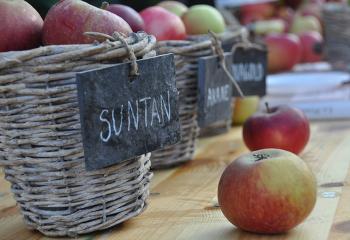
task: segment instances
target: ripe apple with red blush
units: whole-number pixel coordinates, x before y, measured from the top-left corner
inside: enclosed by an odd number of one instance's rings
[[[93,6],[80,0],[61,0],[51,8],[45,17],[43,29],[43,41],[45,45],[60,44],[81,44],[94,42],[96,39],[85,35],[84,32],[98,32],[111,35],[115,32],[119,32],[125,34],[131,33],[132,31],[128,23],[118,16],[110,12]]]
[[[186,38],[186,33],[185,26],[180,17],[159,6],[152,6],[154,7],[149,7],[140,12],[140,14],[144,21],[145,25],[145,30],[148,34],[152,34],[156,37],[158,41],[167,40],[182,40]]]
[[[273,33],[275,34],[270,34],[265,37],[264,40],[267,46],[268,52],[268,70],[270,73],[282,71],[287,71],[292,69],[296,64],[300,62],[302,52],[300,40],[297,35],[288,33],[279,33],[281,34]]]
[[[302,111],[296,108],[285,105],[270,108],[266,104],[266,112],[260,112],[256,113],[246,120],[243,126],[243,140],[247,147],[252,151],[267,148],[274,148],[286,150],[297,154],[301,153],[309,141],[310,133],[310,128],[308,119]]]
[[[302,51],[302,59],[301,57],[302,62],[318,62],[322,60],[323,54],[323,39],[322,35],[318,32],[312,31],[314,32],[305,32],[299,35],[300,41],[301,41]]]
[[[133,32],[143,31],[144,29],[144,23],[142,18],[137,11],[136,11],[132,8],[128,6],[120,4],[108,4],[107,2],[103,2],[102,6],[101,8],[110,12],[111,12],[125,20],[130,26]]]
[[[317,190],[317,186],[315,177],[304,161],[296,155],[290,152],[278,149],[264,149],[245,154],[239,157],[230,164],[224,171],[220,179],[218,187],[218,201],[221,209],[225,217],[233,224],[237,227],[250,232],[266,234],[277,234],[286,232],[301,223],[310,214],[316,203]]]
[[[34,48],[40,46],[41,42],[41,38],[43,25],[43,20],[39,14],[30,4],[25,1],[21,0],[2,0],[0,3],[0,14],[1,18],[0,31],[0,52],[10,51],[23,50]]]

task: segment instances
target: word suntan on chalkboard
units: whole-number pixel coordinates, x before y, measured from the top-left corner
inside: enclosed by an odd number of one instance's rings
[[[78,94],[85,161],[87,170],[94,170],[106,167],[137,156],[177,143],[181,139],[178,106],[178,92],[175,85],[175,74],[174,57],[171,53],[147,59],[137,61],[139,74],[135,76],[129,76],[130,70],[130,63],[117,64],[111,67],[89,71],[77,74]]]

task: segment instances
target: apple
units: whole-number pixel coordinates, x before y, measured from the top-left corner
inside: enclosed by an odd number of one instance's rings
[[[189,8],[189,10],[181,17],[185,25],[187,34],[194,35],[207,34],[209,29],[210,30],[216,33],[220,33],[224,32],[226,27],[224,19],[220,12],[212,6],[202,4],[196,5]]]
[[[181,18],[159,6],[152,6],[154,7],[149,7],[140,12],[140,14],[143,19],[145,23],[145,31],[150,34],[154,35],[158,41],[167,40],[182,40],[186,38],[186,32],[184,24],[181,20]]]
[[[322,52],[323,38],[321,34],[317,32],[305,32],[300,35],[299,36],[301,42],[302,50],[302,62],[318,62],[322,60]]]
[[[61,0],[50,9],[44,20],[43,33],[43,41],[45,45],[60,44],[78,44],[91,43],[96,40],[83,34],[86,32],[98,32],[108,34],[113,34],[113,32],[119,32],[125,34],[131,33],[132,31],[128,23],[118,16],[110,12],[98,8],[79,0]]]
[[[101,8],[108,11],[113,13],[125,20],[130,26],[133,32],[143,31],[144,29],[144,22],[142,18],[138,12],[137,12],[132,8],[128,6],[120,4],[109,4],[106,2],[104,2]]]
[[[296,108],[287,106],[279,106],[271,108],[267,106],[266,112],[258,112],[247,119],[243,126],[243,141],[250,150],[257,150],[267,148],[274,148],[286,150],[298,154],[304,149],[308,142],[310,135],[310,128],[308,119],[302,111]]]
[[[250,29],[251,28],[255,34],[262,35],[264,35],[272,33],[281,33],[285,32],[286,27],[286,23],[283,20],[279,19],[271,19],[269,20],[257,21],[251,25]]]
[[[318,19],[316,17],[312,16],[301,16],[300,14],[296,14],[293,20],[293,22],[291,28],[291,32],[293,33],[300,34],[304,32],[311,31],[316,31],[321,33],[322,32],[322,28],[320,23]]]
[[[293,21],[294,15],[295,13],[293,9],[289,7],[280,7],[277,12],[277,17],[285,22],[285,32],[288,32],[291,25]]]
[[[180,2],[176,1],[163,1],[158,4],[158,6],[162,7],[167,10],[175,14],[180,17],[188,10],[187,6]]]
[[[275,7],[273,4],[269,3],[258,3],[256,4],[248,4],[241,6],[239,11],[241,18],[246,18],[244,17],[250,16],[261,19],[267,19],[271,17],[275,14]]]
[[[233,124],[242,124],[252,115],[258,110],[259,104],[260,99],[259,96],[247,96],[243,98],[236,98],[234,102],[233,117]]]
[[[1,18],[0,31],[0,52],[31,49],[40,46],[41,42],[42,29],[43,25],[43,20],[38,12],[29,4],[25,1],[21,0],[0,0],[0,14]]]
[[[320,23],[322,19],[322,5],[321,3],[309,2],[310,3],[303,4],[298,11],[298,14],[304,16],[313,16],[317,18]]]
[[[299,39],[297,35],[286,33],[280,34],[272,34],[265,36],[264,40],[267,46],[268,52],[268,71],[271,73],[275,72],[291,70],[301,59],[301,44]]]
[[[250,232],[265,234],[274,234],[285,233],[305,220],[315,206],[317,194],[317,188],[315,176],[304,161],[296,155],[287,151],[276,149],[264,149],[242,155],[230,164],[224,171],[220,179],[218,187],[218,201],[221,209],[225,217],[233,224],[237,227]]]

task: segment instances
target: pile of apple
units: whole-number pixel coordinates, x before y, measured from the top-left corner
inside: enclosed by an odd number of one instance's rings
[[[268,56],[268,66],[269,72],[287,71],[292,69],[296,64],[301,63],[316,62],[321,61],[323,56],[322,51],[323,38],[322,31],[323,26],[321,13],[323,5],[327,2],[340,2],[347,5],[347,0],[285,0],[278,3],[266,3],[245,5],[240,8],[240,13],[239,17],[242,24],[248,26],[254,33],[263,38],[267,45],[269,53]]]
[[[184,40],[188,35],[207,34],[209,30],[218,33],[225,31],[225,24],[224,19],[218,10],[208,5],[196,5],[189,8],[177,1],[166,1],[162,2],[157,6],[153,6],[145,9],[139,13],[133,9],[125,5],[104,3],[98,8],[80,0],[60,0],[51,8],[43,20],[37,11],[29,4],[23,0],[0,0],[0,14],[4,20],[0,26],[1,35],[0,38],[0,52],[31,49],[42,45],[65,44],[77,44],[92,43],[95,39],[84,34],[86,32],[98,32],[111,35],[115,32],[126,34],[133,32],[144,31],[155,36],[159,40]]]

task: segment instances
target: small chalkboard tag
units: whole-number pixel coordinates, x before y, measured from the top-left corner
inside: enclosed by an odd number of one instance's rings
[[[180,128],[178,108],[178,92],[175,85],[175,73],[174,58],[173,54],[168,54],[137,61],[139,75],[129,76],[131,63],[124,63],[101,69],[84,72],[77,74],[78,94],[85,161],[86,170],[95,170],[116,164],[122,161],[177,143],[180,139]]]
[[[205,127],[217,122],[222,121],[228,120],[232,117],[231,113],[232,109],[231,107],[232,97],[232,84],[229,78],[224,71],[219,62],[220,61],[218,56],[211,56],[199,58],[198,63],[198,88],[199,92],[198,115],[198,123],[200,127]],[[229,52],[224,54],[226,66],[232,66],[232,56]]]
[[[235,50],[233,57],[233,65],[232,63],[233,76],[241,88],[245,96],[257,95],[262,96],[266,94],[266,85],[267,63],[267,51],[263,49],[259,49],[255,47],[250,47],[246,48],[240,47]],[[238,92],[233,88],[233,96],[238,96]]]

